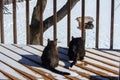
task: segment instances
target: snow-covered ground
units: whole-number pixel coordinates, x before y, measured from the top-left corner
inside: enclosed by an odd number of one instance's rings
[[[99,44],[101,48],[109,48],[110,38],[110,19],[111,13],[111,1],[109,0],[100,0],[101,7],[100,8],[100,40]],[[89,16],[93,17],[95,21],[94,22],[94,29],[86,31],[86,48],[91,48],[95,47],[95,43],[96,23],[96,0],[86,0],[86,5],[85,16]],[[25,2],[21,3],[17,3],[17,26],[18,44],[26,44],[26,28],[25,10]],[[58,46],[62,46],[66,47],[67,45],[67,15],[66,17],[61,20],[61,21],[57,23],[57,30]],[[73,36],[77,37],[81,36],[81,31],[77,29],[78,24],[76,20],[75,21],[76,17],[82,16],[81,15],[81,0],[80,0],[72,10],[71,13],[71,36]],[[119,38],[120,33],[119,31],[120,29],[119,24],[120,26],[119,20],[120,22],[120,16],[119,18],[120,11],[120,7],[118,7],[118,6],[120,2],[119,0],[115,0],[115,18],[114,27],[115,25],[114,34],[114,48],[116,49],[120,49],[120,36]],[[5,43],[8,44],[12,44],[13,42],[13,31],[12,14],[4,14],[4,18],[5,20],[4,24],[5,28]],[[52,0],[48,0],[46,8],[44,14],[44,20],[53,14],[53,4]],[[46,45],[46,42],[48,38],[53,39],[53,29],[51,26],[44,34],[44,45]],[[38,0],[31,0],[30,3],[30,21],[31,19],[31,18],[34,6],[36,5],[36,1]],[[58,10],[65,4],[66,0],[57,0],[57,6],[58,6],[57,10]],[[12,4],[8,5],[6,5],[10,12],[12,13]]]

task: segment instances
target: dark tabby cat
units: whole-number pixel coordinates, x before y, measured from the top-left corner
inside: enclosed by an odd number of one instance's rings
[[[72,39],[69,44],[68,54],[69,60],[72,60],[73,61],[70,66],[71,68],[77,61],[78,60],[82,61],[84,59],[85,53],[85,48],[84,41],[81,37],[75,38],[72,36]]]
[[[48,43],[43,52],[42,57],[41,55],[42,64],[44,67],[56,73],[63,75],[70,75],[70,73],[59,71],[54,68],[57,67],[59,63],[58,51],[57,46],[57,39],[54,41],[52,41],[48,39]]]

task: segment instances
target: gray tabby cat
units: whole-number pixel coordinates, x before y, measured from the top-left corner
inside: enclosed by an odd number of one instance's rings
[[[53,72],[63,75],[70,75],[70,73],[59,71],[54,68],[57,67],[59,63],[59,59],[57,45],[57,39],[53,41],[48,39],[48,43],[43,52],[42,57],[41,55],[42,64],[44,67],[52,71]]]

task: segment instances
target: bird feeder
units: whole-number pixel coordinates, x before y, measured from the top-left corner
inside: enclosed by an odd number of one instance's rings
[[[94,21],[93,17],[87,16],[85,16],[84,21],[84,25],[85,29],[93,29],[94,28],[93,21]],[[80,26],[76,27],[81,30],[82,30],[82,24],[81,26],[82,22],[82,18],[81,20],[82,17],[77,17],[76,20],[78,21],[78,25]]]

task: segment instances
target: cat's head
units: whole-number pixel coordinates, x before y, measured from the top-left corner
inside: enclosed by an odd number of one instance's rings
[[[51,46],[57,46],[57,39],[53,40],[48,39],[48,45]]]
[[[75,41],[79,40],[79,41],[84,39],[81,37],[76,37],[76,39],[73,35],[72,37],[72,40],[77,40]]]
[[[72,44],[73,44],[79,47],[80,46],[82,45],[84,41],[82,37],[78,37],[74,38],[72,35]]]

